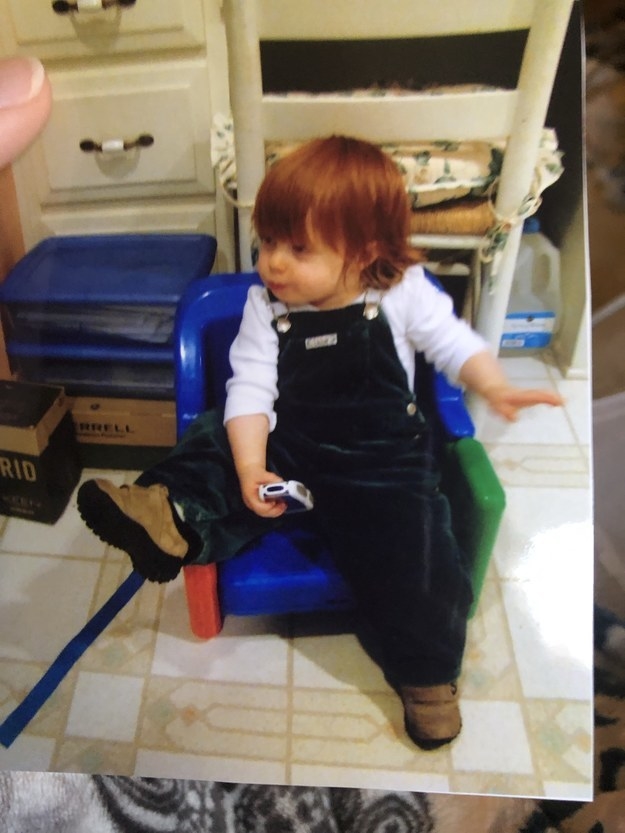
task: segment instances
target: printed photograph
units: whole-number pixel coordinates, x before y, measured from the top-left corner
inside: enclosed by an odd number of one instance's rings
[[[0,355],[0,769],[25,779],[33,772],[114,776],[87,782],[114,804],[125,791],[159,789],[160,779],[193,779],[204,802],[252,802],[302,787],[310,813],[324,790],[351,789],[365,808],[369,789],[412,796],[411,812],[427,816],[448,795],[588,802],[593,796],[593,501],[591,306],[583,115],[586,81],[583,9],[579,0],[335,2],[328,0],[153,0],[50,3],[0,0]],[[588,149],[594,189],[608,189],[622,211],[622,183],[599,140]],[[595,119],[604,124],[606,76],[596,75]],[[620,355],[617,325],[605,354]]]

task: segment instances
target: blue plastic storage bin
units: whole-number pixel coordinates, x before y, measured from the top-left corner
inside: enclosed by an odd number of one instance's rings
[[[183,292],[191,282],[211,272],[216,252],[216,241],[212,236],[196,234],[143,234],[133,235],[60,236],[43,240],[18,262],[0,288],[0,301],[8,309],[7,351],[14,368],[24,378],[44,382],[53,379],[73,395],[96,393],[112,396],[151,396],[159,398],[173,398],[173,352],[172,339],[176,307]]]
[[[16,264],[0,287],[0,302],[11,304],[56,303],[154,305],[176,304],[182,292],[190,281],[211,271],[216,253],[216,240],[212,236],[195,234],[143,234],[127,235],[60,236],[42,240]]]
[[[216,239],[206,235],[124,235],[57,237],[44,240],[19,261],[0,288],[0,302],[6,303],[11,319],[8,348],[10,356],[24,353],[59,356],[58,350],[64,345],[73,353],[93,353],[93,348],[117,343],[145,345],[148,350],[171,345],[175,308],[186,286],[193,280],[210,272],[216,252]]]
[[[190,282],[209,273],[215,259],[216,241],[212,236],[195,234],[146,234],[56,237],[43,240],[18,262],[0,288],[0,302],[6,304],[10,322],[7,335],[7,351],[12,361],[61,359],[100,362],[173,362],[172,339],[175,310],[179,299]]]

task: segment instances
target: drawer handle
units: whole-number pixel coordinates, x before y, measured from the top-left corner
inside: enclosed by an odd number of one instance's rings
[[[79,145],[81,150],[88,153],[92,152],[101,153],[114,153],[124,151],[128,151],[137,148],[146,148],[150,146],[154,143],[154,137],[150,134],[141,134],[135,140],[111,139],[100,143],[90,139],[83,139]]]
[[[53,11],[58,14],[64,14],[87,11],[101,11],[115,6],[124,7],[129,7],[134,5],[137,0],[76,0],[76,2],[67,2],[67,0],[56,0],[52,4]]]

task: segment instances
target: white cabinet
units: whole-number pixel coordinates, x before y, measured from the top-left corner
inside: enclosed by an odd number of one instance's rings
[[[204,43],[204,17],[203,0],[141,0],[100,8],[107,3],[85,2],[56,4],[50,0],[6,0],[7,13],[3,20],[12,20],[15,43],[20,50],[25,50],[44,60],[136,53],[152,50],[172,50],[190,47],[202,47]],[[73,11],[54,11],[58,5],[80,7]]]
[[[206,65],[201,61],[192,60],[147,68],[143,66],[117,66],[109,68],[104,76],[99,70],[85,69],[78,74],[50,72],[55,100],[50,119],[41,142],[46,171],[40,198],[47,203],[119,197],[211,193],[214,189],[210,152],[211,107],[207,94],[209,83]]]
[[[228,111],[226,46],[218,0],[124,0],[111,6],[112,0],[76,0],[64,4],[47,0],[0,0],[0,18],[3,22],[0,49],[5,55],[24,54],[37,56],[44,62],[53,88],[52,116],[38,141],[13,165],[22,227],[27,249],[43,238],[58,234],[126,233],[156,231],[210,233],[218,239],[217,270],[233,270],[232,216],[217,192],[211,164],[210,136],[213,113]]]

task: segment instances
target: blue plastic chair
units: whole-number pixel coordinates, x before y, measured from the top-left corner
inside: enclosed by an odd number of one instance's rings
[[[266,534],[236,557],[216,565],[191,565],[184,568],[185,585],[192,632],[202,638],[210,638],[219,632],[225,615],[257,615],[345,609],[354,606],[350,591],[334,566],[332,556],[303,521],[291,520],[286,529]],[[225,397],[225,383],[231,372],[228,355],[230,346],[236,334],[249,287],[260,280],[256,274],[226,274],[199,279],[188,287],[178,306],[174,336],[176,371],[177,427],[179,437],[203,410],[222,403]],[[503,491],[482,446],[473,438],[474,426],[465,408],[461,390],[428,368],[419,384],[420,401],[424,398],[426,379],[440,418],[440,433],[443,438],[444,477],[449,483],[449,493],[456,532],[473,564],[474,612],[505,503]]]

